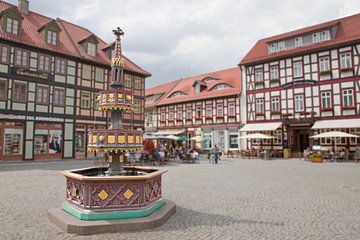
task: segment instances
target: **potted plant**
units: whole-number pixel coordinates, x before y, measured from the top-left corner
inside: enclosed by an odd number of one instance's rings
[[[322,155],[319,153],[313,153],[311,156],[311,162],[316,163],[322,163]]]

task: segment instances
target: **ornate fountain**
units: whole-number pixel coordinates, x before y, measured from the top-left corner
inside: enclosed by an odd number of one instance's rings
[[[88,149],[91,151],[104,152],[108,154],[108,167],[93,167],[60,172],[66,179],[66,201],[62,206],[62,212],[58,212],[49,210],[49,217],[62,228],[68,232],[86,234],[127,230],[140,230],[160,225],[175,212],[175,203],[162,199],[162,175],[167,171],[153,168],[134,166],[124,166],[125,154],[129,152],[141,151],[143,147],[143,131],[133,129],[124,129],[122,125],[123,114],[133,112],[133,96],[131,91],[127,91],[123,88],[124,78],[124,68],[125,62],[121,50],[121,37],[125,33],[120,29],[112,30],[116,36],[116,40],[113,54],[110,89],[101,92],[97,99],[97,108],[101,111],[108,111],[111,115],[111,125],[109,129],[91,131],[88,136]],[[119,220],[114,222],[94,221],[86,221],[93,223],[85,224],[83,220],[114,220]],[[80,221],[77,225],[73,225],[74,219],[67,220],[70,215]],[[131,223],[130,219],[141,219]],[[151,219],[145,219],[148,215]]]

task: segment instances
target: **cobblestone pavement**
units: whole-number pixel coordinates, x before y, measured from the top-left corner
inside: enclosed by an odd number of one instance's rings
[[[177,203],[177,213],[164,225],[158,228],[142,232],[80,236],[65,234],[46,219],[46,210],[53,206],[59,206],[64,199],[65,179],[59,175],[59,170],[83,167],[92,165],[92,161],[69,161],[57,162],[0,164],[0,239],[198,239],[327,239],[360,239],[360,164],[352,163],[332,163],[314,164],[298,160],[274,160],[268,161],[254,160],[224,159],[217,166],[204,161],[197,165],[186,164],[165,166],[169,171],[164,177],[164,197]]]

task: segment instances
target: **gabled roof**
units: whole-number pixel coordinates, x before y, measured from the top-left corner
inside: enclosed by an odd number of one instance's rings
[[[228,69],[197,75],[177,80],[173,88],[169,90],[165,84],[155,87],[157,90],[157,92],[165,92],[162,98],[157,101],[156,105],[167,105],[199,100],[202,99],[207,99],[240,94],[241,86],[241,73],[239,67],[235,67]],[[218,80],[216,80],[207,83],[207,88],[199,93],[195,93],[193,85],[196,81],[206,79],[204,78],[210,77]],[[211,87],[222,83],[227,84],[234,87],[215,91],[210,91]],[[174,92],[182,92],[186,94],[185,96],[170,97]],[[146,97],[150,92],[154,92],[153,88],[145,90]]]
[[[90,39],[94,39],[96,42],[97,43],[98,43],[98,39],[96,35],[91,32],[86,36],[85,36],[81,39],[80,39],[78,43],[80,43],[86,40]]]
[[[8,33],[2,29],[0,29],[0,39],[15,42],[26,45],[48,50],[54,52],[86,60],[105,65],[110,66],[111,62],[102,49],[108,45],[88,29],[82,27],[58,18],[57,19],[53,19],[31,11],[29,11],[29,14],[23,17],[21,29],[21,35],[16,35]],[[52,22],[59,26],[61,32],[59,41],[59,45],[55,46],[45,42],[44,36],[39,33],[39,29]],[[98,50],[96,56],[88,55],[79,42],[92,36],[98,41]],[[141,68],[129,59],[125,57],[125,69],[146,76],[151,76],[151,74]],[[5,11],[11,8],[15,9],[20,13],[17,6],[1,1],[0,2],[0,14]]]
[[[147,89],[145,91],[145,96],[147,97],[155,95],[161,95],[160,98],[153,102],[149,103],[145,103],[145,108],[152,107],[153,107],[165,96],[167,92],[171,91],[176,84],[178,84],[181,80],[181,79],[179,80],[171,81],[171,82]]]
[[[328,48],[337,45],[339,45],[351,42],[360,42],[360,14],[356,14],[351,16],[346,17],[315,25],[299,29],[293,31],[270,37],[262,39],[256,42],[256,43],[240,62],[240,65],[246,64],[250,64],[259,63],[268,60],[273,59],[282,58],[289,55],[296,55],[300,53],[309,52]],[[269,54],[268,49],[268,43],[274,42],[289,38],[298,36],[317,31],[321,30],[325,28],[329,28],[336,25],[338,26],[336,33],[335,38],[331,40],[302,47],[300,47],[275,53]]]
[[[49,25],[53,25],[57,27],[60,32],[61,30],[61,29],[57,22],[53,19],[50,20],[50,21],[46,23],[38,29],[38,33],[39,32],[47,26]]]

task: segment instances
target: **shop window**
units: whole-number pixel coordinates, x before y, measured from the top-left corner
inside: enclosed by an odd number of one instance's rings
[[[229,148],[232,149],[238,149],[239,147],[239,136],[236,132],[236,134],[229,134]]]
[[[203,149],[207,149],[208,150],[212,148],[212,134],[210,133],[204,133],[203,136]]]
[[[12,155],[21,155],[22,153],[23,132],[23,129],[15,129],[5,128],[4,133],[4,148],[3,153],[5,156]]]
[[[332,143],[332,139],[330,138],[321,138],[320,140],[320,144],[325,145],[331,145]],[[324,129],[320,131],[320,133],[324,133],[332,130],[330,129]]]
[[[91,78],[91,65],[83,64],[82,67],[82,78],[90,80]]]
[[[65,104],[65,91],[63,89],[59,89],[55,88],[54,90],[53,101],[53,105],[56,106],[64,106]]]
[[[36,103],[41,104],[48,104],[49,100],[48,102],[49,94],[49,88],[44,86],[37,86],[36,99]]]
[[[50,70],[50,56],[39,54],[38,64],[38,68],[40,71],[49,72]]]
[[[51,126],[49,126],[44,129],[39,128],[35,129],[34,146],[34,154],[40,155],[47,154],[54,154],[61,153],[62,151],[62,131],[60,130],[51,129]]]
[[[25,83],[14,82],[13,85],[13,101],[20,102],[26,102],[27,98],[27,84]]]
[[[96,67],[95,72],[95,80],[98,82],[103,82],[104,80],[104,69],[99,67]]]
[[[3,80],[0,80],[0,100],[6,100],[7,94],[7,81]]]
[[[282,145],[282,131],[280,130],[276,130],[275,132],[274,130],[273,138],[274,136],[273,143],[276,145]]]
[[[9,48],[7,46],[1,45],[0,48],[0,59],[1,63],[5,63],[6,64],[8,63],[9,55]]]
[[[16,65],[22,67],[26,67],[24,68],[28,67],[28,63],[29,59],[28,58],[29,56],[28,51],[20,49],[16,49],[15,59],[15,63]]]
[[[351,145],[355,145],[360,144],[360,137],[356,138],[350,138],[350,143]],[[360,129],[358,128],[356,129],[350,129],[349,133],[351,134],[360,136]]]
[[[85,133],[83,132],[76,132],[75,141],[75,151],[79,153],[81,153],[85,152]]]
[[[91,107],[90,104],[90,93],[81,93],[81,97],[80,101],[81,103],[81,108],[89,109]]]
[[[65,75],[66,73],[66,61],[65,59],[57,58],[55,60],[55,73]]]

